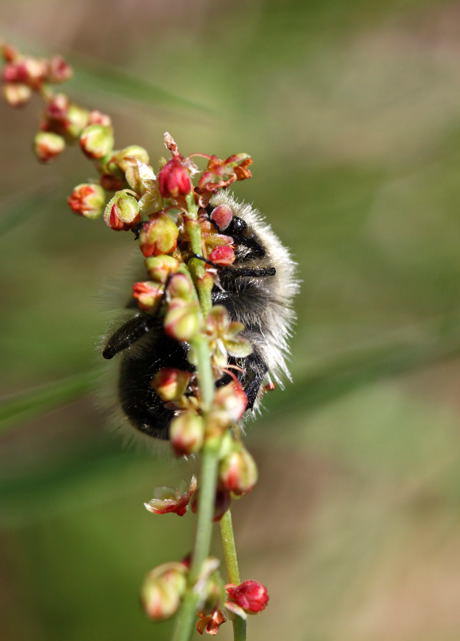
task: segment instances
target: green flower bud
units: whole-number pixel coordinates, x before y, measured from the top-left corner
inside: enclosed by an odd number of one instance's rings
[[[36,134],[34,141],[34,150],[38,159],[43,162],[47,162],[62,153],[65,147],[65,141],[63,137],[57,134],[49,132],[40,132]]]
[[[192,410],[188,410],[183,412],[173,419],[170,429],[170,440],[173,448],[177,456],[187,455],[198,452],[202,447],[204,439],[204,422],[202,418]]]
[[[158,256],[146,257],[145,264],[150,277],[155,281],[165,283],[170,275],[177,271],[179,265],[179,261],[171,256],[165,255]]]
[[[104,213],[104,221],[107,226],[115,230],[127,230],[131,228],[140,221],[140,212],[137,200],[125,190],[116,192],[106,206]]]
[[[96,159],[104,158],[113,148],[114,141],[112,128],[102,125],[95,124],[89,126],[84,129],[80,137],[80,145],[83,151],[89,158]]]
[[[179,231],[176,225],[168,215],[164,213],[160,213],[144,224],[140,236],[140,248],[145,257],[155,256],[172,253],[176,247]]]

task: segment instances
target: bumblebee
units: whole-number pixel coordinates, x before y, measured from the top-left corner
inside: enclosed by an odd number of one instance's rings
[[[295,273],[296,266],[288,250],[284,247],[260,213],[250,205],[239,202],[224,189],[213,196],[205,213],[209,218],[213,209],[222,204],[231,208],[233,216],[225,230],[217,230],[233,238],[236,259],[231,266],[217,267],[218,278],[212,292],[212,303],[226,307],[232,320],[242,323],[245,328],[243,334],[252,344],[253,351],[248,357],[229,359],[248,398],[246,414],[253,412],[259,407],[264,388],[291,377],[285,360],[289,352],[288,343],[294,319],[292,301],[298,289]],[[174,368],[190,371],[194,369],[187,358],[188,346],[169,337],[163,329],[162,321],[154,314],[136,310],[132,316],[106,339],[102,354],[105,359],[119,358],[118,397],[120,409],[133,427],[149,437],[168,439],[170,424],[175,412],[162,401],[151,386],[152,377],[162,368]],[[225,383],[222,379],[217,385]]]

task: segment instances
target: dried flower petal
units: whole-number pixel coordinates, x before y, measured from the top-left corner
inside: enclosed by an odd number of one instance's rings
[[[150,512],[158,515],[162,514],[173,513],[182,516],[186,513],[187,507],[197,491],[197,481],[195,476],[192,477],[187,491],[176,490],[166,487],[155,488],[154,493],[154,497],[148,503],[144,503],[145,508]]]

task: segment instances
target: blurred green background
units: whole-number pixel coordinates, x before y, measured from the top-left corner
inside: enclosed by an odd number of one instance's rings
[[[77,101],[113,114],[119,146],[142,143],[154,158],[162,154],[162,131],[171,130],[184,152],[201,151],[224,156],[245,150],[254,156],[254,179],[237,185],[235,192],[261,209],[298,260],[302,291],[297,300],[298,324],[293,343],[293,384],[267,398],[266,411],[249,430],[249,445],[260,464],[260,485],[234,509],[243,576],[265,582],[272,596],[269,609],[249,622],[250,641],[457,641],[460,637],[460,482],[459,452],[460,316],[458,297],[460,282],[460,3],[430,0],[321,0],[234,0],[130,0],[61,2],[54,0],[0,2],[1,31],[5,39],[33,54],[63,53],[77,71],[67,90]],[[121,436],[110,431],[94,390],[110,381],[95,347],[108,319],[104,292],[121,280],[132,251],[126,236],[68,214],[65,198],[74,185],[91,177],[91,166],[73,149],[52,165],[40,167],[29,152],[40,109],[38,102],[16,112],[1,104],[0,341],[4,403],[0,412],[0,638],[4,641],[167,641],[172,627],[147,621],[138,606],[138,587],[145,572],[160,562],[181,558],[190,548],[194,517],[152,517],[142,506],[157,485],[174,485],[191,474],[190,466],[173,460],[163,452],[126,447]]]

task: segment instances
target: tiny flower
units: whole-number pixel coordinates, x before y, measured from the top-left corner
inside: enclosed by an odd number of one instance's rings
[[[62,153],[65,147],[65,140],[60,135],[50,132],[40,132],[36,134],[34,141],[34,150],[38,159],[43,162],[47,162]]]
[[[156,177],[151,166],[138,158],[132,157],[128,157],[123,165],[123,169],[125,176],[127,182],[134,191],[140,195],[139,204],[143,213],[147,215],[158,212],[162,204],[157,182]]]
[[[28,103],[31,97],[32,91],[27,85],[18,83],[6,83],[3,88],[3,93],[5,101],[12,107],[21,107]]]
[[[107,226],[117,231],[130,229],[140,221],[140,214],[138,202],[127,190],[122,191],[118,191],[106,205],[104,213],[104,221]]]
[[[159,171],[159,188],[161,195],[165,198],[175,198],[189,194],[193,189],[189,173],[183,164],[179,157],[174,157]]]
[[[210,218],[217,226],[220,231],[224,231],[228,227],[232,220],[234,214],[232,209],[227,205],[223,204],[218,206],[213,209],[211,213]]]
[[[168,215],[164,213],[160,213],[148,222],[144,223],[140,234],[140,248],[145,257],[155,256],[172,253],[176,247],[179,231],[176,225]]]
[[[187,507],[197,491],[197,481],[195,476],[192,477],[187,491],[176,490],[166,487],[155,488],[154,497],[148,503],[144,503],[145,508],[151,513],[159,515],[169,513],[173,513],[182,516],[186,513]]]
[[[235,422],[241,419],[246,409],[248,400],[245,392],[239,380],[235,379],[226,385],[219,387],[216,391],[213,401],[213,412],[221,412],[225,414],[226,418],[229,422]]]
[[[121,169],[125,170],[127,165],[131,164],[135,161],[138,160],[142,163],[146,164],[149,163],[149,156],[147,151],[143,147],[136,145],[131,145],[117,152],[114,156],[114,160]]]
[[[105,192],[98,184],[84,183],[76,186],[67,200],[70,207],[75,213],[90,219],[95,219],[101,215],[105,201]]]
[[[171,444],[177,456],[188,455],[199,451],[203,445],[204,435],[204,422],[202,418],[192,410],[186,410],[175,417],[171,423],[170,432],[170,438]]]
[[[171,256],[165,255],[146,257],[145,264],[150,277],[155,281],[165,283],[171,275],[175,273],[179,266],[179,261]]]
[[[256,581],[248,580],[236,586],[230,584],[225,587],[230,600],[238,605],[246,612],[250,614],[254,614],[264,610],[269,600],[269,597],[267,589],[264,585]]]
[[[190,303],[181,299],[173,299],[169,304],[168,309],[164,321],[164,327],[167,334],[179,341],[190,341],[197,333],[200,326],[200,319],[197,305],[194,303]]]
[[[197,631],[201,634],[206,633],[213,636],[217,634],[221,625],[226,621],[224,614],[220,610],[216,608],[211,612],[207,614],[200,612],[198,614],[199,619],[196,625]]]
[[[99,159],[109,154],[113,147],[114,141],[112,128],[107,126],[95,124],[94,125],[90,125],[84,129],[80,137],[80,144],[82,151],[90,158],[95,159]]]
[[[73,73],[72,67],[66,62],[62,56],[57,55],[52,57],[48,62],[47,80],[52,83],[60,83],[65,81],[72,77]]]
[[[162,368],[156,374],[152,382],[152,386],[163,401],[168,402],[179,400],[185,393],[192,377],[192,372],[181,370],[174,368]]]
[[[206,192],[211,193],[227,187],[235,181],[250,178],[252,175],[248,167],[252,162],[252,158],[247,154],[246,153],[235,154],[223,160],[214,155],[210,157],[207,168],[203,173],[198,183],[198,187],[201,192]]]
[[[163,297],[163,288],[160,284],[149,281],[144,282],[138,282],[133,285],[133,296],[136,300],[140,309],[152,311],[158,307]]]
[[[164,620],[172,616],[177,610],[186,588],[186,576],[187,570],[184,564],[175,562],[171,562],[159,566],[150,572],[145,579],[141,591],[141,601],[145,612],[149,618],[157,621]]]
[[[240,334],[245,329],[242,324],[235,321],[231,321],[228,312],[224,306],[214,306],[211,310],[206,319],[206,333],[208,337],[214,365],[219,368],[225,368],[227,364],[227,355],[240,358],[244,358],[252,352],[252,347],[249,341]]]
[[[235,260],[235,254],[233,248],[229,245],[224,245],[214,248],[209,255],[209,260],[213,263],[220,266],[227,266],[232,264]]]
[[[176,273],[170,279],[167,288],[167,292],[171,299],[180,299],[185,301],[189,301],[193,300],[194,290],[193,282],[191,280],[185,273]]]
[[[89,112],[88,121],[88,125],[96,124],[105,126],[110,127],[112,123],[110,116],[98,110],[93,110]]]
[[[220,487],[241,496],[252,490],[257,481],[257,468],[253,458],[245,448],[240,443],[236,443],[233,450],[221,460],[219,468],[219,475]]]

